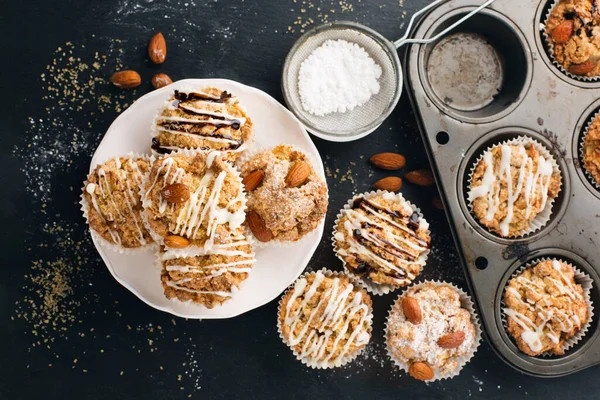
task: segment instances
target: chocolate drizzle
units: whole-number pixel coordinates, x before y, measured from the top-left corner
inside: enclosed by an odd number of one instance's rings
[[[175,90],[174,92],[174,96],[177,100],[182,101],[189,101],[200,100],[210,102],[219,103],[223,103],[232,97],[232,95],[226,91],[222,91],[219,97],[212,97],[204,93],[194,92],[185,93]]]

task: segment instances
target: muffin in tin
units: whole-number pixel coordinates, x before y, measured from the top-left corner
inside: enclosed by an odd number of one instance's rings
[[[181,301],[190,301],[211,308],[220,305],[229,300],[238,292],[242,283],[248,278],[255,260],[251,244],[245,238],[241,230],[222,243],[216,244],[209,250],[197,247],[189,247],[184,250],[170,249],[162,247],[158,255],[162,270],[161,275],[161,280],[166,298],[175,298]]]
[[[521,138],[494,146],[485,151],[476,163],[470,177],[468,195],[471,210],[480,223],[494,233],[502,237],[519,237],[534,231],[545,224],[549,219],[553,200],[557,197],[561,187],[561,175],[551,155],[537,143]]]
[[[158,158],[153,163],[142,188],[145,217],[151,233],[162,242],[169,237],[165,244],[174,243],[178,246],[183,246],[186,242],[193,241],[197,245],[209,248],[215,243],[227,241],[231,234],[243,223],[245,216],[245,196],[239,175],[228,162],[223,161],[217,152],[206,154],[201,152],[181,151],[174,154]]]
[[[558,0],[550,12],[545,24],[545,32],[548,38],[553,57],[557,63],[561,65],[564,70],[576,76],[585,77],[597,77],[600,73],[600,13],[595,0]]]
[[[372,310],[371,298],[361,287],[356,285],[347,275],[334,273],[327,269],[302,275],[283,296],[280,302],[278,313],[278,328],[283,341],[291,348],[298,359],[314,368],[328,368],[341,366],[352,360],[367,345],[371,338]]]
[[[475,351],[478,344],[477,329],[470,311],[462,306],[460,293],[450,284],[427,281],[410,288],[398,298],[392,307],[387,320],[386,339],[388,352],[394,361],[416,379],[429,381],[438,378],[454,376],[470,358]]]
[[[151,166],[147,157],[139,157],[131,155],[127,157],[115,157],[103,164],[96,166],[95,170],[89,175],[82,194],[85,205],[87,221],[91,229],[107,242],[124,249],[138,248],[154,241],[145,227],[141,215],[142,205],[139,193],[139,188],[144,176]]]
[[[247,223],[255,238],[261,242],[292,242],[297,241],[315,229],[321,223],[325,216],[328,204],[328,193],[326,183],[317,174],[305,154],[287,145],[279,145],[272,149],[259,152],[241,165],[240,169],[248,199]]]
[[[575,281],[575,272],[572,266],[564,261],[555,260],[542,260],[518,272],[508,283],[504,293],[505,308],[503,309],[507,329],[521,351],[530,356],[536,356],[546,353],[550,353],[563,356],[568,340],[575,337],[586,325],[590,319],[589,307],[582,286]]]
[[[425,262],[430,246],[429,223],[421,216],[419,211],[404,199],[401,195],[388,192],[375,192],[357,196],[342,210],[337,219],[333,238],[336,254],[344,263],[346,269],[351,273],[367,281],[380,285],[385,285],[395,288],[408,285],[418,276]]]
[[[154,133],[151,146],[154,152],[161,154],[168,154],[181,148],[208,151],[216,150],[223,153],[223,157],[229,160],[233,160],[238,157],[252,139],[252,122],[239,102],[232,94],[214,87],[207,87],[198,89],[182,90],[175,90],[173,95],[155,118],[153,127]]]
[[[600,114],[596,114],[591,123],[584,134],[581,154],[583,166],[588,175],[593,181],[597,187],[600,187]]]

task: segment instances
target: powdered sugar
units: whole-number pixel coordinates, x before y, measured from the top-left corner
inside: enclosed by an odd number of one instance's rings
[[[336,112],[344,113],[364,104],[374,95],[379,93],[380,87],[378,80],[382,74],[382,70],[362,47],[344,40],[327,40],[310,54],[308,58],[302,62],[299,72],[298,81],[298,88],[303,108],[308,112],[318,116],[322,116]]]

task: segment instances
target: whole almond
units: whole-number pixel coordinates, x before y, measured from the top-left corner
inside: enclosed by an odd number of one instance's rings
[[[465,334],[461,331],[449,333],[444,335],[438,339],[437,344],[441,347],[445,349],[453,349],[459,347],[463,342],[465,338]]]
[[[126,70],[122,71],[116,72],[110,77],[110,81],[116,86],[122,88],[133,88],[139,86],[141,83],[141,77],[136,71],[130,70]]]
[[[405,157],[400,154],[396,153],[389,152],[385,152],[374,155],[370,158],[370,162],[376,167],[388,170],[396,170],[400,169],[404,167],[406,163]]]
[[[435,181],[431,172],[425,169],[417,170],[409,172],[405,175],[405,179],[414,184],[421,186],[429,186],[434,185]]]
[[[188,186],[184,184],[180,183],[176,183],[165,186],[161,191],[161,195],[163,199],[169,203],[182,203],[187,201],[190,197],[190,192]]]
[[[311,169],[309,164],[303,161],[298,161],[291,167],[287,175],[286,180],[286,187],[296,187],[302,185],[310,175]]]
[[[444,210],[444,207],[440,197],[438,196],[434,196],[432,200],[432,204],[435,205],[433,206],[440,210]]]
[[[557,44],[563,44],[567,42],[571,37],[573,33],[574,29],[574,22],[571,20],[565,20],[555,27],[552,32],[551,35],[552,40]]]
[[[257,212],[253,210],[249,210],[246,214],[246,222],[256,239],[262,242],[267,242],[271,241],[273,237],[272,233],[269,228],[267,228],[265,223],[261,216]]]
[[[163,73],[158,73],[153,76],[152,80],[152,84],[155,89],[158,89],[169,85],[173,83],[170,77],[167,75]]]
[[[190,241],[186,238],[181,236],[175,235],[169,235],[164,238],[164,243],[167,247],[174,248],[184,248],[190,245]]]
[[[252,191],[258,187],[262,182],[264,178],[265,174],[263,170],[257,170],[252,172],[243,178],[242,182],[247,193]]]
[[[413,378],[424,381],[430,380],[434,378],[434,372],[432,368],[425,362],[415,362],[410,365],[409,369],[409,373]]]
[[[152,37],[149,43],[148,48],[148,54],[151,61],[156,64],[161,64],[165,61],[167,53],[166,42],[164,36],[159,32]]]
[[[584,62],[579,64],[573,64],[569,67],[568,71],[573,74],[578,75],[585,75],[592,71],[596,68],[597,63],[592,60],[588,60]]]
[[[402,299],[402,309],[405,316],[407,320],[413,324],[417,325],[421,322],[422,318],[422,313],[418,302],[416,299],[407,296]]]
[[[375,182],[374,187],[375,189],[387,191],[391,192],[395,192],[401,189],[402,183],[402,179],[399,177],[386,177]]]

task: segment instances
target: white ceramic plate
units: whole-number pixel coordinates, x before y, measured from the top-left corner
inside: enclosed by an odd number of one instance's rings
[[[249,277],[243,284],[240,291],[229,301],[212,309],[208,309],[200,305],[169,300],[164,295],[160,280],[160,270],[155,264],[155,253],[150,250],[133,255],[125,255],[114,252],[93,238],[94,244],[114,278],[147,304],[157,309],[182,317],[199,319],[210,318],[216,319],[233,317],[263,305],[279,296],[304,270],[317,247],[323,234],[323,223],[317,229],[292,246],[284,248],[273,245],[255,249],[257,261]],[[304,152],[316,162],[315,169],[325,181],[324,172],[320,155],[302,125],[289,111],[269,95],[259,90],[233,81],[220,79],[188,79],[176,82],[169,86],[149,93],[139,99],[112,123],[91,160],[90,173],[97,164],[112,157],[129,153],[149,153],[151,140],[151,123],[157,110],[169,97],[174,89],[192,86],[214,86],[230,92],[239,98],[253,122],[254,142],[248,151],[258,147],[269,147],[284,143],[292,145]]]

